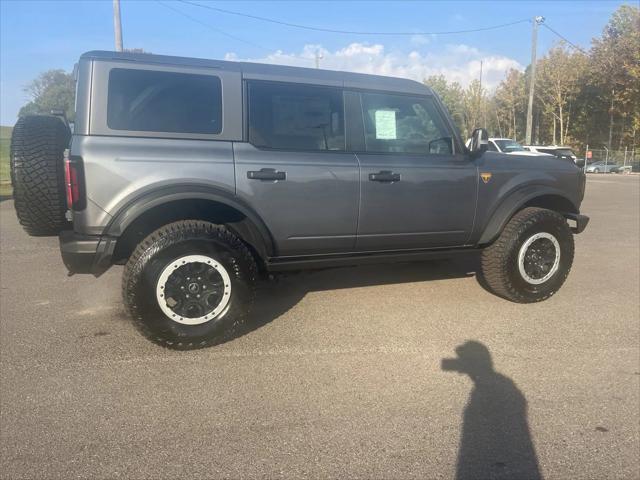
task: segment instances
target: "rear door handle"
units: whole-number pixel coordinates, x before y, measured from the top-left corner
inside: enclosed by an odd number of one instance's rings
[[[400,174],[394,173],[390,171],[381,171],[377,173],[373,173],[369,174],[369,180],[372,181],[391,183],[400,181]]]
[[[286,172],[282,171],[277,171],[271,168],[264,168],[258,171],[247,171],[247,178],[250,179],[265,181],[275,181],[279,180],[283,181],[286,180]]]

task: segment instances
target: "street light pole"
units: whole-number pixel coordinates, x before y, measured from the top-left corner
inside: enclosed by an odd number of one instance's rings
[[[529,93],[526,126],[526,144],[531,146],[532,142],[533,107],[535,83],[536,59],[537,53],[537,35],[538,25],[544,22],[544,17],[540,16],[536,16],[533,20],[532,37],[531,63]]]
[[[122,31],[120,9],[120,0],[113,0],[113,15],[114,27],[115,47],[116,52],[122,52],[123,50]]]

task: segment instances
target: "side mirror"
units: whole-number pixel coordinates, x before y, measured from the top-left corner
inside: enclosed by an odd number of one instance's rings
[[[475,156],[478,156],[488,150],[488,138],[489,138],[487,130],[483,128],[478,128],[473,131],[471,139],[471,143],[469,147],[470,152]]]

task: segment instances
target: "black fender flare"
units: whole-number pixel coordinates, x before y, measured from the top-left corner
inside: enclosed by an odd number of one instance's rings
[[[234,194],[225,190],[207,185],[191,184],[183,185],[159,186],[129,201],[118,209],[118,211],[111,219],[104,231],[104,235],[110,237],[120,237],[133,222],[150,209],[172,202],[182,200],[206,200],[216,202],[236,210],[246,217],[241,221],[228,225],[241,239],[255,248],[259,255],[266,259],[275,255],[275,244],[268,228],[259,215]]]
[[[562,211],[561,213],[573,214],[580,213],[574,201],[569,198],[566,193],[556,188],[549,186],[537,184],[529,184],[509,193],[498,205],[493,212],[481,231],[481,236],[477,243],[480,245],[485,245],[492,242],[500,233],[506,224],[516,212],[520,210],[526,203],[538,197],[549,195],[561,197],[565,200],[572,206],[571,211]]]

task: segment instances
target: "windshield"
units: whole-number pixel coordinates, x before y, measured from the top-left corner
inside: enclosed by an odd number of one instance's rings
[[[557,152],[558,154],[571,157],[575,156],[574,152],[572,150],[568,149],[558,149]]]
[[[502,139],[498,140],[495,140],[496,145],[497,144],[501,151],[506,153],[509,152],[526,151],[524,147],[518,143],[512,140],[506,139],[507,140]]]

